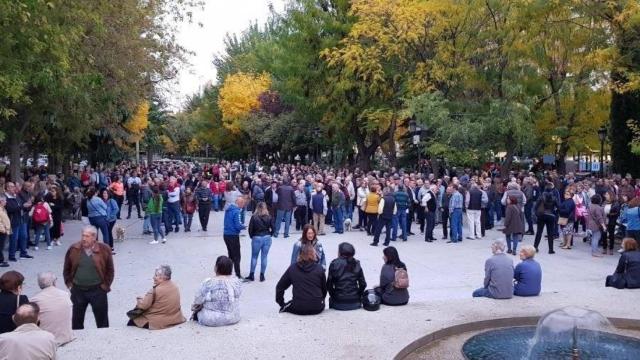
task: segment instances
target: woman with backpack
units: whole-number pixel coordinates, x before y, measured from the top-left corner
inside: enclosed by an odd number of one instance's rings
[[[555,254],[553,249],[554,229],[557,226],[556,221],[556,214],[558,206],[557,198],[554,193],[554,184],[548,181],[545,186],[545,190],[538,200],[535,206],[536,211],[537,225],[537,229],[534,244],[537,253],[539,250],[538,246],[541,240],[543,230],[546,226],[549,254]]]
[[[36,196],[34,201],[35,205],[31,208],[30,215],[35,228],[34,239],[35,246],[33,250],[38,250],[38,246],[40,241],[40,236],[43,232],[47,245],[47,250],[52,250],[51,242],[50,229],[52,222],[51,209],[48,203],[44,201],[44,197],[40,194]]]
[[[360,309],[362,302],[362,296],[367,286],[360,262],[354,258],[355,252],[354,246],[346,242],[339,244],[338,254],[338,258],[332,261],[329,267],[327,281],[327,288],[330,296],[329,301],[329,307],[338,310],[351,310]]]
[[[389,246],[383,250],[383,259],[385,263],[381,270],[379,286],[375,288],[376,293],[381,296],[382,304],[394,306],[405,305],[409,302],[408,283],[408,277],[406,265],[400,259],[396,247]]]
[[[248,231],[250,237],[252,241],[251,244],[252,252],[251,250],[250,273],[246,280],[254,281],[254,276],[258,255],[261,255],[260,281],[265,281],[265,277],[264,275],[266,271],[268,253],[272,243],[271,235],[273,232],[272,220],[265,202],[259,202],[249,222]]]
[[[299,241],[294,244],[292,251],[291,260],[291,264],[295,264],[299,256],[300,251],[303,246],[308,244],[314,247],[317,255],[317,259],[316,262],[321,265],[323,269],[326,269],[326,260],[322,245],[319,241],[314,226],[310,224],[306,224],[303,228],[302,235]]]

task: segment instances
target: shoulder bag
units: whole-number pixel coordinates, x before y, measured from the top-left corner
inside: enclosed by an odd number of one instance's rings
[[[146,310],[141,309],[136,306],[134,309],[127,311],[126,315],[129,319],[134,320],[134,319],[143,315]],[[155,302],[156,292],[155,286],[153,289],[152,296],[152,302],[151,306]]]

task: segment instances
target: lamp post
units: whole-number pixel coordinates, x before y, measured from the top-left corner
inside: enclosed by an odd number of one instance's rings
[[[600,154],[600,177],[603,178],[604,176],[604,145],[606,138],[607,134],[607,130],[605,126],[603,124],[598,130],[598,136],[600,140],[601,145]]]
[[[421,134],[422,133],[422,129],[417,123],[415,119],[415,115],[410,119],[409,124],[409,131],[412,136],[412,142],[414,146],[416,146],[418,154],[418,171],[420,171],[421,157],[421,152],[419,147]]]

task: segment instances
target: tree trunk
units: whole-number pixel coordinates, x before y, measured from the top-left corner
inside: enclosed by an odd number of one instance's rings
[[[14,133],[10,138],[10,166],[11,180],[14,182],[22,182],[21,163],[21,155],[20,151],[21,139],[21,134]]]
[[[148,165],[149,167],[153,160],[153,155],[152,146],[148,146],[147,149],[147,167]]]
[[[503,162],[501,165],[501,177],[504,179],[508,178],[508,177],[513,160],[513,156],[515,152],[515,145],[514,147],[508,148]]]

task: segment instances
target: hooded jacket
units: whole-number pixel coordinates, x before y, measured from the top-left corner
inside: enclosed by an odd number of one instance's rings
[[[318,263],[305,262],[292,264],[286,271],[278,282],[276,288],[276,301],[282,308],[285,304],[284,293],[292,285],[292,305],[298,308],[315,308],[324,307],[324,300],[327,294],[326,277],[323,269]]]
[[[332,301],[340,303],[359,303],[367,285],[360,262],[354,259],[353,269],[349,272],[348,267],[348,262],[346,258],[340,257],[331,262],[328,272],[327,281],[327,289]]]
[[[245,225],[241,224],[240,217],[241,210],[235,203],[231,203],[225,211],[224,220],[224,226],[223,235],[239,235],[242,230],[245,229]]]

